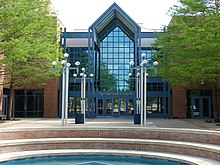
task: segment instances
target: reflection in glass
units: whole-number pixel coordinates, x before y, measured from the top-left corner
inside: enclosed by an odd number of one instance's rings
[[[98,114],[104,114],[104,108],[103,105],[104,107],[103,100],[104,99],[98,99]]]
[[[80,103],[80,98],[78,97],[69,97],[68,106],[69,104],[68,108],[69,114],[73,114],[79,112],[81,112]]]
[[[120,102],[120,115],[125,115],[126,113],[126,99],[121,99]]]
[[[113,112],[114,113],[118,113],[118,98],[114,98]]]
[[[128,78],[127,74],[129,69],[129,61],[135,60],[134,59],[134,44],[133,40],[128,37],[119,27],[116,27],[101,41],[100,46],[100,54],[99,58],[95,59],[98,60],[96,64],[100,63],[96,67],[96,73],[98,73],[98,77],[100,77],[101,78],[99,82],[100,87],[98,89],[101,91],[108,91],[112,90],[123,91],[130,90],[128,82]]]
[[[154,97],[156,98],[148,98],[147,101],[147,113],[150,114],[162,114],[163,112],[163,105],[162,107],[163,103],[163,98],[159,97]]]
[[[128,114],[130,115],[134,114],[134,100],[133,99],[129,99],[128,106]]]
[[[106,102],[106,114],[112,114],[112,100],[111,99],[107,99]]]

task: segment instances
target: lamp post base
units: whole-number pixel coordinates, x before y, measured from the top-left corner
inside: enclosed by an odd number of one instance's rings
[[[134,114],[134,124],[141,124],[141,114]]]
[[[84,114],[75,114],[75,124],[84,124]]]

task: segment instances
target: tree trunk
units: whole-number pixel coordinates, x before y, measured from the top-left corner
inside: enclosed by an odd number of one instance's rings
[[[7,119],[10,120],[13,118],[14,118],[14,113],[13,108],[14,110],[13,104],[14,106],[13,102],[14,104],[14,89],[13,85],[10,85],[9,94],[8,108]]]

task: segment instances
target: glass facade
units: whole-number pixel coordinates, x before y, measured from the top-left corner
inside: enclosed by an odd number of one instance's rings
[[[76,67],[75,64],[76,61],[79,61],[80,63],[78,77],[76,78],[73,77],[73,74],[77,72],[76,69],[70,69],[69,72],[69,81],[70,79],[69,87],[69,91],[80,91],[81,87],[80,86],[80,77],[79,75],[81,71],[80,72],[80,68],[84,67],[85,69],[86,67],[86,72],[85,72],[88,76],[88,63],[89,59],[88,52],[88,48],[78,47],[80,48],[67,48],[67,51],[69,55],[70,55],[68,60],[71,64],[71,67]]]
[[[83,67],[88,68],[88,58],[89,60],[88,53],[88,49],[87,47],[83,48],[84,47],[81,47],[77,48],[68,48],[67,51],[69,55],[70,55],[68,60],[71,64],[71,67],[75,66],[75,62],[78,61],[80,62],[80,66]]]
[[[96,59],[96,80],[97,78],[96,88],[99,91],[128,91],[130,90],[129,83],[129,75],[128,77],[129,69],[129,61],[135,60],[134,59],[134,42],[119,28],[121,27],[116,27],[101,41],[100,46],[100,57]]]
[[[87,79],[86,92],[87,97],[86,102],[86,116],[111,116],[115,117],[132,115],[136,112],[135,77],[129,77],[128,74],[130,71],[129,61],[137,61],[137,65],[141,61],[135,54],[135,47],[133,39],[129,38],[127,34],[118,26],[110,31],[100,42],[100,44],[95,46],[95,52],[91,53],[89,58],[88,48],[81,47],[71,47],[67,48],[67,52],[70,54],[69,59],[72,67],[77,60],[81,62],[80,68],[85,67],[86,69],[86,74],[93,72],[94,68],[94,76],[93,83]],[[168,94],[169,92],[169,85],[161,79],[157,79],[156,74],[156,68],[153,64],[152,57],[156,51],[149,47],[142,47],[140,53],[147,53],[148,67],[147,66],[149,75],[147,85],[147,92],[148,98],[146,99],[147,105],[147,116],[161,116],[168,117],[170,107]],[[74,70],[70,70],[69,95],[69,116],[74,116],[75,114],[80,112],[80,92],[81,88],[80,83],[80,77],[74,78],[73,75],[76,71]]]
[[[169,117],[170,109],[170,89],[167,83],[157,77],[156,68],[153,64],[153,57],[155,50],[148,44],[143,44],[150,47],[141,47],[142,37],[147,38],[153,38],[152,34],[147,33],[142,36],[141,29],[138,24],[132,21],[121,9],[117,8],[113,9],[100,17],[89,29],[88,34],[76,32],[69,35],[72,41],[72,47],[67,47],[67,51],[70,55],[69,59],[72,67],[76,61],[80,61],[81,63],[80,67],[85,67],[86,69],[87,78],[89,78],[90,73],[94,74],[92,81],[87,79],[86,83],[86,117],[107,116],[117,117],[124,116],[130,116],[137,113],[137,94],[135,85],[137,68],[141,62],[142,59],[140,57],[142,53],[146,53],[148,64],[147,68],[149,75],[147,79],[147,97],[145,101],[147,104],[147,116]],[[69,116],[74,116],[75,114],[80,112],[80,98],[81,94],[80,77],[74,78],[73,75],[75,71],[70,70],[69,95]],[[135,61],[134,70],[132,70],[133,75],[129,77],[131,70],[129,64],[130,61]],[[86,48],[84,43],[82,43],[87,36],[88,38],[88,47]],[[82,40],[78,40],[77,38],[82,38]],[[148,42],[152,40],[143,40]],[[76,46],[73,44],[77,42]],[[78,46],[82,44],[82,47]]]

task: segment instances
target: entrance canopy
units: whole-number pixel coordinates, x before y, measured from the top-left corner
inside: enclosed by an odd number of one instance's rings
[[[140,36],[141,30],[140,26],[132,19],[115,3],[114,3],[89,27],[89,32],[91,32],[92,30],[94,40],[98,46],[99,44],[99,42],[103,40],[116,26],[120,27],[127,35],[128,37],[134,41],[138,38],[140,37]]]

